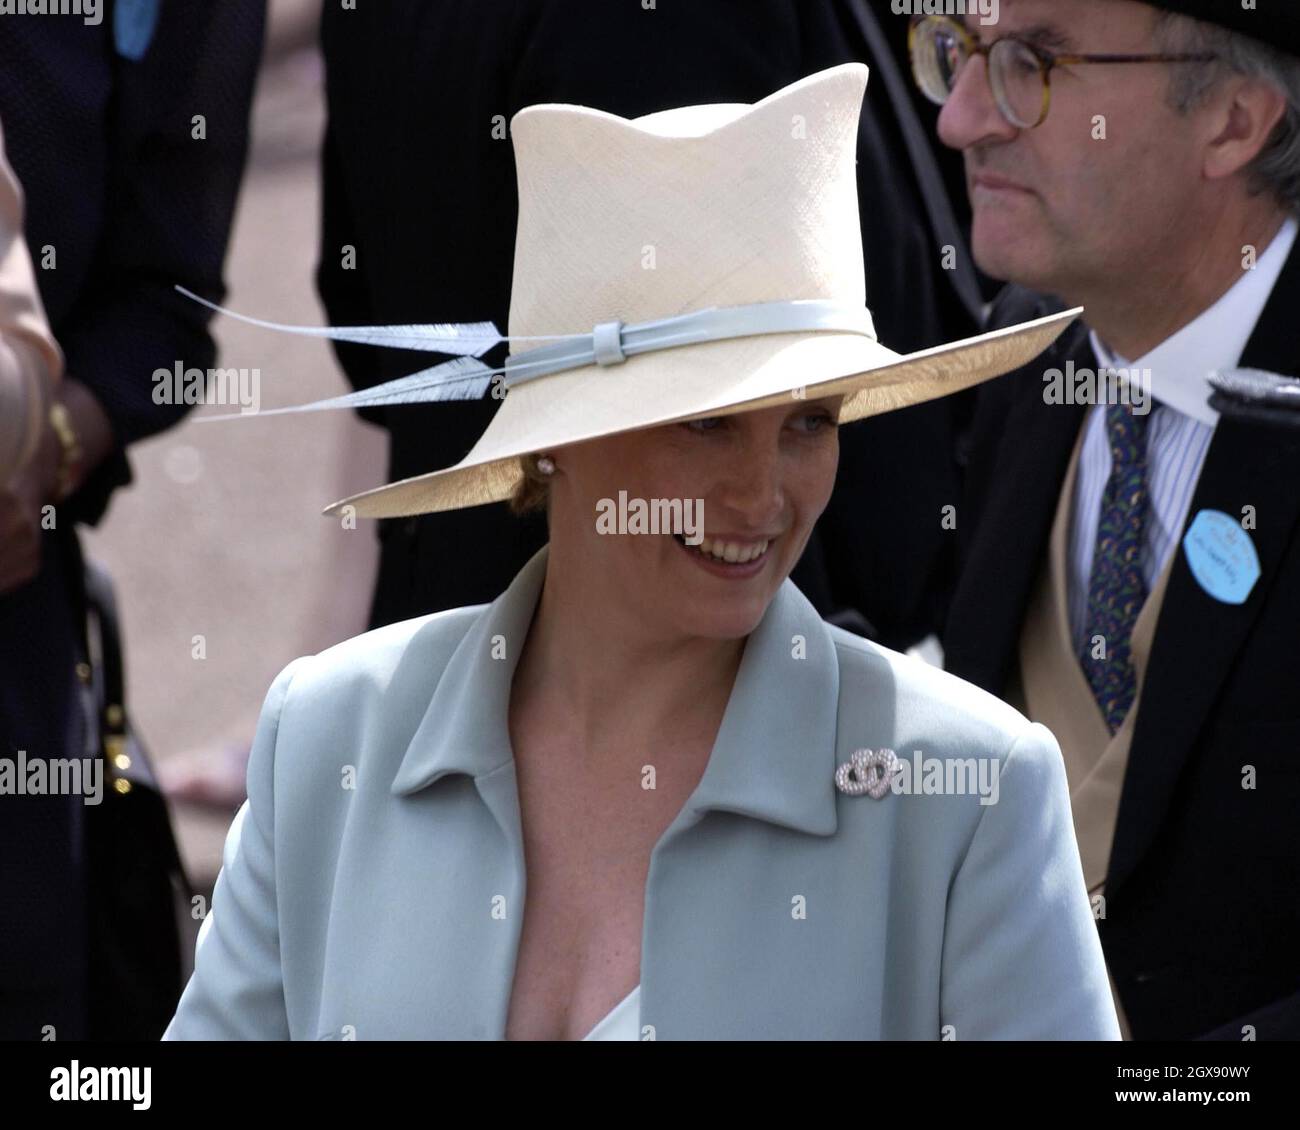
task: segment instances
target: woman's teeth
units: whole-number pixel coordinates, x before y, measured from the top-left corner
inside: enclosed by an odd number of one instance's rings
[[[772,543],[769,539],[759,543],[746,545],[704,537],[698,546],[687,546],[712,559],[726,563],[743,564],[762,556]],[[675,535],[683,544],[687,544],[680,535]]]

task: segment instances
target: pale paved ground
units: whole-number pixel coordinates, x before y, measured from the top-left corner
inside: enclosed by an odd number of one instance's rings
[[[202,424],[194,419],[235,409],[201,405],[184,425],[132,449],[136,483],[118,494],[104,523],[85,538],[90,553],[109,567],[115,579],[124,622],[129,703],[135,725],[158,763],[250,741],[264,695],[277,672],[297,655],[314,652],[364,629],[377,554],[371,522],[349,531],[319,513],[324,504],[382,481],[386,439],[347,411]],[[318,149],[324,121],[320,66],[309,24],[319,0],[271,0],[273,28],[256,98],[253,146],[227,260],[228,307],[276,321],[324,325],[312,278],[317,253]],[[298,403],[348,390],[329,348],[314,340],[271,333],[218,317],[219,366],[260,368],[262,407]],[[214,876],[230,815],[176,808],[182,853],[195,881],[204,886]],[[205,637],[206,659],[192,658],[195,635]]]

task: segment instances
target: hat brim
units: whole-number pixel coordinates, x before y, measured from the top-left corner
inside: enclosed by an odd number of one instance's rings
[[[807,400],[844,396],[837,421],[843,424],[929,401],[973,386],[1026,365],[1045,350],[1083,310],[1079,308],[908,355],[899,355],[863,335],[832,333],[766,335],[687,346],[644,354],[608,370],[590,366],[516,386],[467,457],[456,465],[361,492],[328,505],[324,514],[389,519],[448,511],[509,500],[523,479],[522,457],[561,447],[701,417],[728,415],[791,403],[793,395]],[[700,372],[725,375],[702,386]]]

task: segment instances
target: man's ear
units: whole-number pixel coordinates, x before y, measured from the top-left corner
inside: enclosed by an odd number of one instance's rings
[[[1267,145],[1275,129],[1287,111],[1287,99],[1283,92],[1271,84],[1260,79],[1244,76],[1233,76],[1224,83],[1221,91],[1212,101],[1216,134],[1211,139],[1205,157],[1204,172],[1209,179],[1220,179],[1232,176],[1251,163]]]

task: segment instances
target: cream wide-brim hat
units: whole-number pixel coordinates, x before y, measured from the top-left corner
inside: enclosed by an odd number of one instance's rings
[[[519,209],[508,334],[514,336],[589,334],[602,322],[632,325],[709,308],[825,298],[866,308],[856,164],[858,125],[869,70],[856,62],[811,75],[755,103],[688,106],[629,120],[591,108],[559,104],[532,105],[516,113],[511,124],[518,173]],[[915,353],[898,355],[866,332],[823,330],[771,333],[657,349],[611,365],[589,364],[511,386],[482,436],[459,464],[343,498],[324,511],[374,518],[410,516],[509,500],[524,477],[523,458],[569,445],[675,422],[843,395],[837,422],[847,423],[951,394],[1025,365],[1052,343],[1081,310],[1075,310]]]

